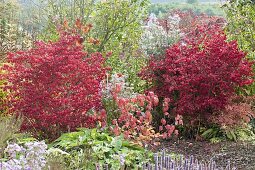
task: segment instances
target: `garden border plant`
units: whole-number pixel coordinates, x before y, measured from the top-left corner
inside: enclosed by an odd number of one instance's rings
[[[166,97],[170,98],[171,107],[170,112],[171,113],[183,115],[185,120],[184,124],[189,125],[200,123],[206,125],[211,123],[207,121],[212,117],[218,116],[217,112],[225,109],[231,101],[228,99],[235,95],[236,88],[251,84],[253,82],[252,63],[245,58],[246,54],[238,49],[236,41],[227,42],[226,36],[223,32],[218,24],[209,23],[201,24],[197,25],[195,29],[188,32],[182,41],[168,48],[164,57],[160,60],[151,59],[149,64],[142,73],[143,78],[152,83],[152,89],[159,97]],[[239,115],[239,121],[246,121]],[[242,112],[237,113],[242,114]]]

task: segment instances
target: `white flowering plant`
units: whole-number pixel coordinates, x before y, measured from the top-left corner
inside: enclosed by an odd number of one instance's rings
[[[46,163],[47,150],[47,146],[44,141],[39,141],[41,142],[34,141],[36,142],[28,142],[23,145],[21,145],[14,143],[9,143],[7,147],[5,149],[5,158],[0,161],[0,169],[3,170],[41,170],[45,167]]]
[[[173,44],[179,40],[180,36],[180,31],[179,27],[180,17],[177,15],[170,15],[167,19],[163,20],[158,19],[155,14],[151,13],[149,17],[147,22],[143,27],[143,32],[140,43],[140,46],[143,52],[147,55],[159,55],[169,46]],[[161,22],[163,22],[165,26],[162,26]]]

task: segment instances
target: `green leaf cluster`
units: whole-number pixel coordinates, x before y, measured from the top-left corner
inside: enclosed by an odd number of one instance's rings
[[[200,128],[201,137],[204,139],[208,140],[213,143],[217,143],[225,140],[234,141],[255,141],[255,135],[252,130],[251,126],[244,127],[226,128],[221,128],[217,126],[213,126],[210,128]]]
[[[66,157],[65,164],[67,168],[85,169],[89,167],[89,168],[94,169],[97,162],[100,166],[108,164],[111,169],[115,169],[128,168],[130,169],[142,167],[143,164],[150,161],[152,153],[137,145],[124,140],[122,136],[112,137],[107,132],[101,131],[97,129],[90,129],[81,128],[78,132],[65,133],[50,145],[51,148],[57,148],[61,150],[61,152],[66,153]],[[121,159],[125,160],[123,163]]]

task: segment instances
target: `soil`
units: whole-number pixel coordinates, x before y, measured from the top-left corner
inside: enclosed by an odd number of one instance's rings
[[[211,159],[215,160],[218,166],[226,167],[228,160],[239,170],[255,170],[255,142],[223,142],[217,143],[215,144],[203,141],[195,141],[181,140],[177,140],[179,141],[174,141],[162,142],[161,145],[155,150],[160,150],[165,149],[167,152],[172,153],[179,153],[188,156],[192,155],[196,158],[201,161],[208,161]]]

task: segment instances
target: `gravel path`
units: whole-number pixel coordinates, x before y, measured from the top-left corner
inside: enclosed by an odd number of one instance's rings
[[[255,170],[255,142],[251,143],[252,142],[236,142],[238,143],[232,142],[223,142],[215,144],[207,142],[189,141],[185,140],[181,140],[179,141],[174,141],[164,142],[157,148],[154,149],[158,150],[164,148],[169,152],[179,153],[188,156],[188,155],[192,155],[200,160],[207,161],[208,161],[213,158],[219,166],[225,166],[228,160],[229,160],[234,164],[237,169],[242,170]]]

